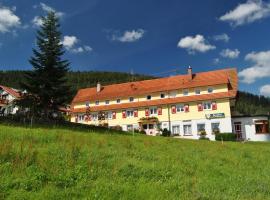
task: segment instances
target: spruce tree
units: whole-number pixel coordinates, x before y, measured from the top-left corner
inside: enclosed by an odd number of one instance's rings
[[[60,26],[59,21],[54,12],[49,12],[47,16],[42,18],[42,24],[40,28],[37,32],[36,42],[37,46],[37,49],[33,49],[33,55],[29,61],[33,68],[33,70],[26,74],[26,81],[21,85],[26,89],[28,98],[32,101],[35,106],[36,110],[43,114],[43,116],[48,117],[51,112],[56,112],[60,106],[61,106],[69,99],[70,91],[67,82],[66,75],[69,70],[69,62],[61,58],[65,52],[63,49],[63,46],[61,42],[61,37]]]

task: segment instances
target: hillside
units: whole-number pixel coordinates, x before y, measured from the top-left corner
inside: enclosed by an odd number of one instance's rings
[[[222,144],[218,142],[185,140],[160,137],[150,137],[142,135],[131,135],[87,133],[62,129],[32,129],[0,125],[0,176],[0,199],[156,199],[253,199],[269,199],[270,167],[270,161],[268,157],[270,153],[270,143],[235,143],[229,142]]]
[[[71,87],[73,92],[73,97],[77,90],[81,88],[90,87],[95,86],[98,81],[99,81],[104,85],[115,83],[119,83],[126,82],[133,80],[142,80],[154,78],[155,77],[149,76],[136,74],[132,76],[128,73],[112,72],[104,72],[91,71],[87,72],[72,72],[68,73],[68,82]],[[240,91],[238,95],[238,100],[236,106],[236,110],[243,114],[268,114],[270,111],[270,98],[268,98]],[[23,75],[26,71],[0,71],[0,84],[16,88],[20,88],[20,83],[23,79]],[[72,99],[72,97],[69,98]]]

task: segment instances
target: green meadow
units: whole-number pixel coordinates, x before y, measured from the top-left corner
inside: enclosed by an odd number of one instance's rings
[[[245,143],[227,142],[223,144],[219,142],[185,140],[160,137],[153,137],[141,135],[126,135],[107,133],[84,132],[68,130],[59,128],[54,129],[44,128],[25,128],[0,125],[0,199],[109,199],[131,199],[135,200],[154,199],[219,199],[241,199],[245,200],[270,199],[270,143]]]

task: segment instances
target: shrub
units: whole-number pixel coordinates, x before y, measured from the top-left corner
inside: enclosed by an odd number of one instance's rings
[[[114,126],[110,127],[112,130],[121,131],[122,131],[122,127],[119,125]]]
[[[170,131],[166,128],[162,130],[162,136],[167,137],[169,137],[171,135],[171,131]]]
[[[236,141],[237,137],[236,134],[232,133],[220,133],[215,135],[215,140],[219,141],[223,141],[221,140],[226,141]]]

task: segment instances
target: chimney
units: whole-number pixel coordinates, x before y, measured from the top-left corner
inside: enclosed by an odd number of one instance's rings
[[[190,81],[191,80],[193,79],[192,68],[190,65],[188,68],[188,73]]]
[[[100,82],[97,82],[97,86],[96,90],[97,88],[97,92],[98,94],[101,90],[101,86]]]

